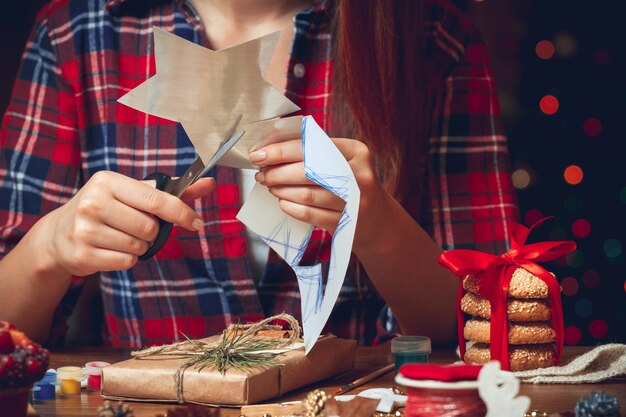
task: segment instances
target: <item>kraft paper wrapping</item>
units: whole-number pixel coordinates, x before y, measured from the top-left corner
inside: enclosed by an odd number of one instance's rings
[[[184,372],[183,395],[185,402],[209,405],[246,405],[277,397],[287,392],[351,370],[353,366],[356,350],[356,341],[338,338],[333,335],[326,335],[320,339],[306,357],[303,348],[286,352],[277,356],[277,361],[284,366],[265,366],[243,371],[231,368],[223,375],[218,371],[205,369],[201,371],[190,368]],[[186,360],[156,355],[145,358],[127,360],[109,366],[103,369],[102,394],[107,399],[142,401],[169,402],[176,402],[176,387],[174,381],[174,373]]]

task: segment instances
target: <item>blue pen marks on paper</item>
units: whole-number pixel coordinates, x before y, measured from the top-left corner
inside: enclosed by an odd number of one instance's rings
[[[300,262],[311,237],[312,226],[308,224],[292,218],[280,210],[278,200],[270,194],[266,187],[256,184],[236,217],[258,234],[289,264],[296,274],[301,295],[301,304],[305,349],[307,353],[313,347],[328,319],[342,287],[350,258],[358,214],[360,198],[360,191],[348,162],[327,135],[315,122],[311,115],[302,119],[302,141],[304,158],[305,174],[312,181],[342,198],[346,203],[332,240],[330,262],[327,281],[324,289],[321,263],[310,266],[299,266]]]

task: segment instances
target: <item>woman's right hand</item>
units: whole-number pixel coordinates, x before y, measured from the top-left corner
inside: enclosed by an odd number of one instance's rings
[[[203,226],[202,218],[181,199],[190,200],[208,194],[215,186],[212,178],[201,179],[187,189],[180,199],[162,191],[157,190],[147,182],[139,181],[114,172],[100,171],[92,176],[76,195],[64,205],[53,211],[43,218],[40,225],[43,229],[38,234],[42,240],[38,246],[43,249],[47,268],[69,275],[83,276],[102,271],[125,270],[134,266],[140,255],[146,252],[158,234],[158,223],[155,216],[192,231],[200,230]]]

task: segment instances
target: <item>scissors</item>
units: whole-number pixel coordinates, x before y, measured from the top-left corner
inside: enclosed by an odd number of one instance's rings
[[[144,178],[144,180],[154,179],[158,190],[164,191],[179,198],[187,188],[214,167],[218,160],[234,146],[245,133],[245,130],[237,133],[232,134],[228,140],[222,144],[210,161],[205,165],[200,156],[193,162],[181,177],[173,179],[169,175],[159,172],[153,173]],[[145,260],[150,258],[160,250],[167,240],[173,227],[173,224],[157,217],[159,224],[159,232],[152,246],[143,254],[138,259]]]

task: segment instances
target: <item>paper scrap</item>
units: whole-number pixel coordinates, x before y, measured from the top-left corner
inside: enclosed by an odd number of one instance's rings
[[[332,239],[330,263],[326,285],[323,285],[321,264],[300,267],[299,263],[310,239],[312,228],[309,224],[293,219],[280,210],[278,202],[263,185],[256,185],[236,217],[261,237],[289,264],[296,274],[301,295],[301,307],[305,349],[306,354],[313,347],[328,319],[342,287],[350,258],[357,221],[360,201],[360,191],[350,166],[339,150],[311,116],[305,116],[302,121],[302,138],[305,174],[309,179],[337,195],[346,202],[341,218]]]

